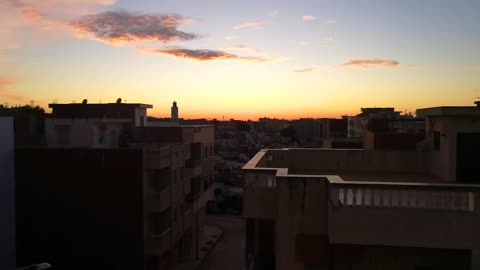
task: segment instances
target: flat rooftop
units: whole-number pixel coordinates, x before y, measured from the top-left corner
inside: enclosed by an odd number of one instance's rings
[[[417,116],[421,117],[430,116],[480,116],[480,100],[473,103],[477,106],[443,106],[427,108],[418,109],[416,112]]]
[[[307,176],[320,175],[335,175],[339,176],[342,180],[347,181],[372,182],[394,182],[398,183],[402,182],[421,183],[449,183],[439,178],[429,174],[415,173],[375,172],[354,172],[319,170],[302,170],[288,169],[288,175],[303,175]]]
[[[291,149],[283,149],[261,150],[242,168],[250,173],[274,174],[278,177],[327,177],[341,181],[350,182],[406,183],[445,184],[451,184],[452,183],[430,174],[428,168],[428,157],[425,152],[409,151],[381,150],[337,149],[310,149],[293,148]]]

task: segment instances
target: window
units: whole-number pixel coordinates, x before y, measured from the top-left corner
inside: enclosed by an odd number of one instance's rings
[[[71,126],[69,125],[62,125],[55,127],[57,128],[57,132],[58,144],[63,145],[68,145],[70,144],[70,140]]]
[[[100,144],[104,144],[105,142],[105,136],[106,130],[105,126],[99,126],[98,130],[99,132],[98,139],[98,143]]]
[[[432,150],[435,151],[439,151],[440,149],[440,132],[436,131],[432,132]]]

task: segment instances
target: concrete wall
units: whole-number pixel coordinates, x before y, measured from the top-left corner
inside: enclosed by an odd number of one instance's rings
[[[144,253],[143,222],[143,163],[141,150],[133,149],[58,149],[34,148],[32,149],[18,149],[15,154],[17,229],[17,261],[19,265],[28,265],[33,263],[48,262],[56,269],[82,270],[87,269],[143,269]]]
[[[427,153],[414,151],[379,151],[357,150],[326,150],[290,149],[288,152],[288,159],[289,161],[288,168],[294,170],[317,170],[334,171],[357,172],[381,172],[404,173],[428,173]]]
[[[320,236],[328,236],[327,221],[327,193],[325,179],[313,179],[277,178],[277,216],[275,224],[275,246],[276,270],[304,269],[304,265],[302,261],[297,258],[297,235]]]
[[[14,143],[13,118],[9,117],[0,117],[0,269],[14,269],[15,267],[16,254],[15,239],[15,190],[14,167]]]
[[[427,138],[432,138],[432,132],[436,131],[440,132],[440,151],[431,151],[431,157],[430,161],[431,171],[432,174],[450,182],[456,182],[456,146],[457,133],[462,132],[480,132],[480,118],[450,117],[429,117],[427,120]]]
[[[45,129],[46,143],[48,147],[83,147],[106,148],[114,148],[118,146],[120,135],[124,128],[124,124],[126,120],[124,121],[116,119],[111,122],[104,122],[100,119],[89,118],[67,119],[58,118],[58,119],[53,118],[45,119]],[[58,131],[57,126],[63,126],[70,126],[70,144],[64,145],[59,144],[58,139]],[[105,127],[105,140],[103,144],[99,144],[99,124]],[[115,136],[112,135],[114,131]]]
[[[353,245],[332,245],[332,270],[342,270],[346,269],[357,270],[370,270],[374,269],[389,270],[411,270],[424,269],[431,270],[435,269],[448,270],[464,270],[475,269],[469,267],[470,261],[470,251],[466,250],[436,249],[432,249],[409,247],[379,246]]]
[[[480,234],[478,230],[480,223],[480,212],[478,207],[472,212],[468,212],[453,210],[424,209],[357,207],[334,207],[330,206],[328,216],[329,238],[332,243],[345,244],[400,246],[406,247],[410,246],[430,248],[471,249],[480,249]]]

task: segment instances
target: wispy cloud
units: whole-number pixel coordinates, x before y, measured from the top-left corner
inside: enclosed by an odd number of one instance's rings
[[[302,41],[298,42],[299,45],[306,45],[309,43]]]
[[[230,46],[221,48],[221,50],[232,51],[243,51],[256,54],[261,53],[261,50],[260,50],[243,45],[232,45],[234,46]]]
[[[75,30],[78,36],[82,37],[86,36],[92,38],[108,43],[116,45],[129,44],[134,44],[146,41],[153,41],[168,42],[180,40],[191,40],[199,37],[198,35],[181,31],[176,28],[181,24],[193,21],[192,18],[183,17],[177,14],[152,14],[134,13],[126,11],[110,11],[97,14],[83,16],[78,20],[70,22],[70,26]]]
[[[21,10],[22,16],[26,19],[31,21],[39,19],[43,17],[39,11],[34,9],[23,9],[25,10]]]
[[[241,56],[225,52],[220,50],[198,49],[188,49],[180,47],[174,46],[170,46],[165,48],[155,49],[142,48],[143,52],[163,55],[177,58],[185,60],[198,61],[233,61],[242,62],[263,63],[267,63],[272,62],[275,60],[262,57],[254,56]]]
[[[316,20],[316,17],[311,15],[305,15],[301,17],[301,21],[305,22],[310,21]]]
[[[19,48],[28,44],[36,44],[44,42],[49,42],[58,37],[66,37],[71,36],[71,29],[64,23],[72,18],[93,13],[115,3],[115,0],[17,0],[0,0],[0,16],[2,19],[2,30],[0,30],[0,49],[4,49]]]
[[[228,35],[230,36],[225,36],[224,39],[229,40],[233,40],[240,39],[240,37],[238,36],[232,35]]]
[[[243,24],[236,25],[232,27],[235,30],[237,30],[245,28],[249,28],[253,27],[258,28],[264,25],[265,23],[266,22],[258,21],[248,21],[250,22],[241,23]]]
[[[335,20],[330,20],[332,19],[328,20],[326,20],[325,19],[324,24],[335,24],[338,22]]]
[[[340,65],[340,67],[348,67],[365,69],[374,68],[393,68],[399,65],[399,62],[393,60],[383,59],[378,59],[375,58],[371,59],[353,59],[346,62]]]
[[[25,98],[21,96],[15,94],[10,91],[9,88],[10,85],[13,84],[13,81],[3,76],[0,76],[0,95],[2,98],[2,102],[8,103],[11,102],[25,102]]]
[[[294,70],[294,72],[301,73],[309,72],[314,70],[316,68],[312,67],[310,67],[306,68],[298,69]]]

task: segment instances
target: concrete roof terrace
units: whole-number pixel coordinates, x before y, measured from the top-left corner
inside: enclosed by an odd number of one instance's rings
[[[330,182],[341,183],[339,182],[352,183],[359,182],[364,183],[401,184],[446,184],[450,185],[453,183],[429,174],[427,153],[414,151],[387,151],[346,149],[284,148],[286,149],[268,149],[260,150],[242,169],[248,173],[263,174],[272,174],[278,177],[288,177],[313,178],[326,177]]]

